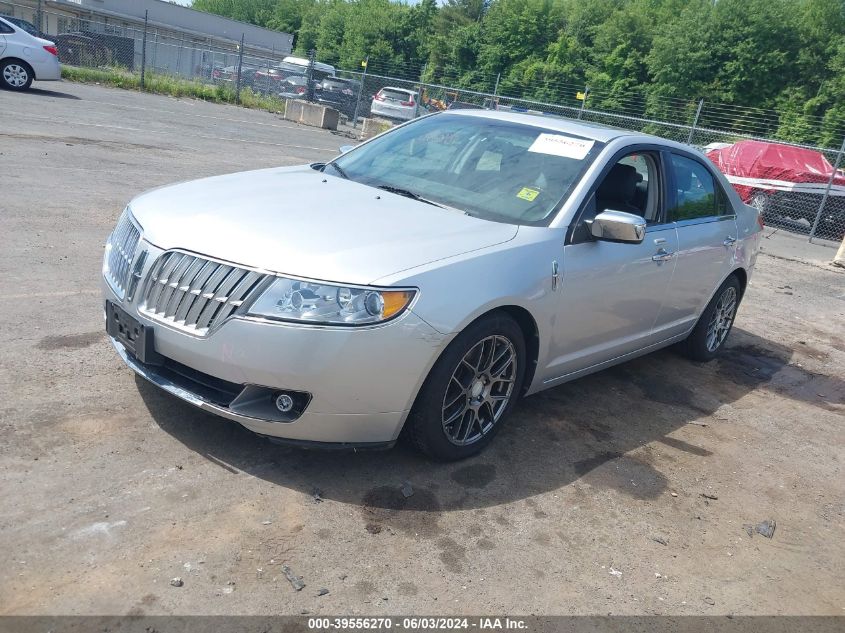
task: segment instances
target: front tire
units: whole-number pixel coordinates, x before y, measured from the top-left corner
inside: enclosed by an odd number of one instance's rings
[[[731,275],[718,289],[702,313],[695,327],[689,336],[681,345],[682,351],[693,360],[701,362],[706,362],[714,359],[722,348],[732,328],[741,297],[741,290],[739,282],[735,275]]]
[[[16,91],[24,91],[30,88],[34,77],[34,73],[29,65],[18,60],[13,59],[4,61],[0,65],[0,85],[5,88]]]
[[[525,341],[521,329],[515,320],[503,312],[495,312],[483,317],[472,324],[452,341],[435,364],[422,387],[407,421],[407,429],[410,440],[424,454],[439,461],[453,461],[466,458],[479,452],[489,444],[519,397],[525,373],[526,361]]]

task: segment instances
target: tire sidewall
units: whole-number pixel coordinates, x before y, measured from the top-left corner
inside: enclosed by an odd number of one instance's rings
[[[738,279],[732,273],[722,284],[714,294],[701,315],[697,324],[687,342],[689,354],[694,360],[705,362],[714,359],[723,348],[731,333],[736,320],[742,296],[742,292]],[[706,343],[708,326],[715,310],[719,300],[729,287],[733,287],[736,293],[736,305],[730,327],[724,339],[715,350],[709,350]]]
[[[6,89],[14,91],[24,91],[30,88],[34,78],[32,68],[27,64],[17,60],[5,60],[0,66],[0,86]],[[4,73],[7,66],[12,64],[19,65],[27,72],[28,78],[26,83],[22,86],[14,86],[8,83],[5,78]]]
[[[502,311],[488,315],[471,324],[449,344],[431,370],[418,395],[408,420],[411,438],[415,445],[430,457],[442,461],[454,461],[475,455],[490,443],[509,415],[520,395],[526,368],[526,347],[522,330],[515,320]],[[447,437],[442,424],[442,405],[446,389],[454,371],[466,353],[481,340],[492,335],[505,336],[513,345],[516,353],[517,369],[511,398],[498,420],[486,435],[474,443],[466,446],[454,445]]]

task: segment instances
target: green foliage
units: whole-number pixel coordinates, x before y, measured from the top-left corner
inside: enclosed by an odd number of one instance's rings
[[[411,4],[381,0],[195,0],[193,7],[295,34],[298,53],[316,49],[319,60],[356,70],[367,55],[378,64],[378,73],[417,79],[489,91],[499,78],[500,94],[578,106],[574,93],[590,85],[589,107],[623,113],[635,113],[680,123],[691,121],[698,100],[781,112],[781,116],[761,114],[751,127],[741,115],[730,118],[727,110],[705,109],[701,124],[746,134],[776,134],[788,141],[839,145],[845,124],[845,8],[843,0],[498,0],[428,0]]]

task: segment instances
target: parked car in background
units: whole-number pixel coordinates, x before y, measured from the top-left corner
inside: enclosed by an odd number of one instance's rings
[[[357,80],[334,77],[327,77],[316,86],[315,99],[320,104],[332,107],[349,118],[353,118],[362,84]],[[364,113],[359,112],[362,116]]]
[[[306,446],[381,447],[392,445],[403,431],[420,450],[438,460],[464,459],[487,446],[524,393],[529,395],[678,342],[695,361],[713,360],[724,346],[755,264],[762,230],[757,210],[745,205],[712,163],[686,145],[651,136],[572,121],[520,114],[465,110],[425,116],[353,148],[329,162],[238,173],[158,188],[130,201],[106,244],[101,278],[107,331],[117,353],[134,372],[190,404],[239,423],[256,433]]]
[[[56,81],[62,79],[57,47],[53,41],[33,36],[22,27],[0,17],[0,86],[8,89],[20,91],[29,89],[34,80],[45,81]]]
[[[285,79],[281,81],[277,87],[277,95],[282,98],[289,99],[306,99],[308,92],[308,81],[306,76],[302,75],[288,75]],[[316,83],[312,79],[312,86]]]
[[[834,172],[833,165],[819,152],[811,149],[782,144],[751,140],[746,140],[709,151],[705,154],[727,177],[743,201],[759,209],[767,223],[800,222],[807,229],[815,222],[824,193],[833,176],[826,204],[819,221],[822,233],[834,239],[840,239],[845,228],[845,175]]]
[[[229,85],[233,87],[237,84],[237,66],[233,65],[221,68],[216,68],[212,70],[212,78],[215,83]],[[255,82],[256,68],[248,66],[242,66],[241,71],[241,87],[246,87],[253,88]]]
[[[102,66],[114,63],[114,51],[103,43],[100,39],[82,32],[70,32],[57,35],[54,38],[60,59],[69,65],[86,66]]]
[[[272,94],[276,94],[282,90],[281,83],[290,76],[308,76],[308,59],[288,57],[281,62],[269,67],[264,66],[257,69],[254,76],[254,86],[257,91]],[[334,75],[334,67],[326,64],[315,63],[312,72],[312,79],[316,84],[326,78]]]
[[[371,115],[391,119],[403,121],[411,120],[417,116],[418,98],[416,91],[397,87],[384,87],[374,95],[371,104]]]
[[[299,69],[285,68],[280,65],[255,69],[253,76],[254,85],[257,91],[267,94],[273,94],[278,92],[280,83],[287,77],[293,74],[301,74]]]

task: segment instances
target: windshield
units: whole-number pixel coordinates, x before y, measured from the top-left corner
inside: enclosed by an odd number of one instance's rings
[[[530,125],[485,118],[444,113],[418,119],[343,155],[326,165],[325,172],[375,187],[392,188],[437,204],[458,209],[476,217],[515,224],[545,224],[604,145],[596,141]]]

